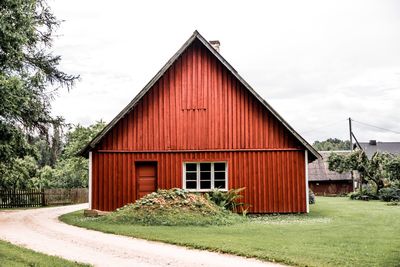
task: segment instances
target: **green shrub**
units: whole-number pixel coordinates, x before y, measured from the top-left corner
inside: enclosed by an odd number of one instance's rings
[[[348,194],[348,197],[353,200],[358,200],[360,199],[361,193],[358,191],[354,192],[352,192]]]
[[[244,186],[243,188],[234,189],[230,189],[230,190],[225,192],[217,189],[212,190],[212,191],[205,194],[205,197],[209,200],[213,202],[217,205],[228,210],[232,211],[236,211],[239,207],[243,208],[246,204],[242,202],[237,201],[243,197],[240,193],[245,190]]]
[[[104,217],[105,220],[110,220],[114,222],[145,225],[164,225],[168,226],[183,225],[195,225],[199,226],[210,225],[225,225],[243,221],[244,217],[233,213],[217,205],[200,194],[191,193],[185,190],[176,188],[168,190],[162,190],[149,194],[138,200],[134,204],[129,204]]]
[[[362,200],[363,197],[368,197],[368,199],[373,200],[377,200],[380,198],[370,189],[363,189],[360,193],[360,191],[353,192],[349,194],[348,195],[350,199],[355,200]]]
[[[389,202],[400,201],[400,188],[398,188],[393,186],[391,187],[383,188],[379,190],[379,198],[384,201]]]

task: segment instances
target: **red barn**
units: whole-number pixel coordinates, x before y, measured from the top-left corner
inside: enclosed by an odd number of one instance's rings
[[[245,187],[243,201],[251,205],[249,212],[256,213],[271,213],[308,212],[308,196],[307,163],[320,156],[266,101],[262,99],[238,73],[196,30],[178,51],[131,102],[82,150],[81,154],[89,157],[90,161],[89,190],[90,208],[107,211],[113,210],[158,189],[181,188],[198,192],[204,192],[216,188],[223,190]]]

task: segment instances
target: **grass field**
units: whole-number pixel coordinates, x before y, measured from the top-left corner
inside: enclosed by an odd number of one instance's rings
[[[160,226],[143,226],[105,223],[98,219],[84,218],[82,211],[63,215],[60,219],[66,223],[106,232],[182,245],[191,247],[236,254],[265,260],[281,262],[292,265],[309,266],[400,266],[400,206],[388,206],[385,202],[373,201],[353,201],[346,198],[327,198],[319,197],[316,204],[311,206],[311,211],[309,215],[286,215],[252,218],[247,222],[229,226],[190,227]]]
[[[77,266],[90,266],[65,260],[58,257],[50,256],[27,249],[13,245],[7,242],[0,240],[0,267],[6,267],[13,266],[11,267],[26,266],[44,266],[49,267],[58,266],[62,267]]]

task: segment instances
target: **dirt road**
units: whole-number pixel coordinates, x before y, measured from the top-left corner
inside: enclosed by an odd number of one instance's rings
[[[58,220],[59,215],[86,208],[87,204],[49,208],[23,210],[0,211],[0,238],[46,254],[55,255],[71,260],[92,264],[96,266],[133,266],[137,267],[172,266],[186,267],[203,266],[278,266],[280,265],[235,256],[185,248],[177,246],[161,243],[103,233],[71,226],[63,223]]]

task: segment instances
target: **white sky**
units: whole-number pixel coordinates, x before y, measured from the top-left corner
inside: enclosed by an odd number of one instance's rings
[[[348,117],[364,122],[400,132],[400,1],[365,1],[179,1],[117,1],[81,0],[48,0],[57,18],[64,20],[53,48],[55,53],[62,56],[61,68],[68,73],[81,75],[81,79],[69,93],[62,88],[53,105],[54,114],[64,116],[68,122],[88,125],[100,119],[109,122],[145,85],[190,36],[196,28],[207,40],[221,40],[221,53],[253,88],[265,99],[301,134],[310,142],[333,137],[348,139]],[[359,140],[400,141],[400,135],[354,124],[354,131]]]

